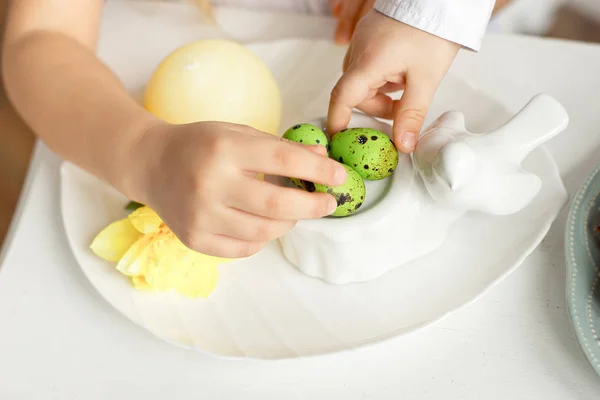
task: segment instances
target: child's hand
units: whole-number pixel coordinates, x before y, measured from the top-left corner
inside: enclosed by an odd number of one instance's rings
[[[293,188],[281,187],[256,178],[258,173],[298,178],[328,185],[338,185],[345,182],[347,174],[342,165],[328,158],[324,146],[307,146],[290,142],[245,126],[224,123],[202,122],[200,123],[174,126],[163,124],[153,128],[141,137],[137,152],[144,158],[136,163],[141,166],[134,199],[152,207],[185,245],[204,254],[234,258],[249,256],[257,252],[269,241],[282,236],[293,227],[297,220],[318,218],[331,214],[338,205],[333,196],[323,193],[311,193]]]
[[[349,43],[360,19],[373,7],[375,0],[330,0],[332,14],[338,21],[335,33],[335,42],[342,45]]]
[[[331,96],[328,123],[328,130],[333,133],[345,128],[350,120],[352,109],[356,107],[369,115],[394,120],[393,132],[395,144],[399,151],[409,153],[414,150],[425,117],[439,84],[456,56],[460,46],[382,15],[372,9],[359,23],[344,61],[344,73],[333,90]],[[387,93],[405,89],[401,100],[393,102]]]

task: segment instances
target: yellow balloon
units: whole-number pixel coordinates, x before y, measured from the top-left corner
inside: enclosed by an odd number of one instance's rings
[[[245,47],[233,41],[221,39],[210,39],[193,42],[177,49],[162,61],[152,75],[146,88],[144,103],[145,108],[154,115],[170,123],[179,124],[203,121],[220,121],[247,125],[267,133],[278,135],[281,116],[281,99],[278,86],[272,74],[265,64],[253,53]]]

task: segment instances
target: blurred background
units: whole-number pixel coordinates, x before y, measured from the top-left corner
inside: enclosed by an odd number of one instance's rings
[[[525,34],[600,43],[600,0],[497,0],[496,5],[497,10],[489,26],[490,32],[499,32]]]
[[[600,43],[600,0],[497,0],[494,15],[489,25],[489,31],[495,33],[521,34],[580,41]],[[0,248],[6,234],[19,197],[28,166],[34,142],[34,136],[13,111],[5,96],[1,78],[0,80]],[[3,31],[8,0],[0,0],[0,39]],[[215,4],[222,3],[233,4],[234,0],[214,0]],[[135,0],[139,1],[162,1],[160,0]],[[186,0],[167,0],[171,1],[188,1]]]

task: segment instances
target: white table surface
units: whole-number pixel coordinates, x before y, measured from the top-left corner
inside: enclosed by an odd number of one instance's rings
[[[543,242],[519,269],[474,303],[454,313],[425,330],[381,345],[339,355],[280,362],[222,361],[168,345],[130,323],[108,305],[90,286],[71,254],[64,235],[59,208],[59,159],[42,146],[37,148],[23,199],[0,265],[0,399],[163,399],[473,399],[599,399],[600,379],[594,375],[577,344],[568,319],[565,302],[565,267],[562,244],[566,207]],[[600,156],[600,46],[518,37],[488,36],[480,54],[461,53],[452,71],[469,79],[516,110],[536,92],[546,91],[566,105],[572,120],[568,129],[548,145],[555,157],[571,197]],[[275,18],[258,25],[231,24],[236,11],[224,9],[219,18],[230,36],[259,38],[267,31],[280,37],[301,33],[305,36],[318,37],[331,34],[332,25],[321,18],[300,18],[303,29]],[[110,4],[105,17],[101,51],[135,41],[135,25],[156,17],[147,10],[132,18],[130,5]],[[198,35],[217,35],[214,29],[196,24],[182,23],[182,29],[198,29]],[[171,7],[164,15],[189,17],[189,13]],[[117,28],[130,34],[124,41]]]

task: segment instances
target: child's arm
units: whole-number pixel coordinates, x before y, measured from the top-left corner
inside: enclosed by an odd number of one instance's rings
[[[75,1],[71,0],[19,0],[11,2],[9,11],[3,58],[3,75],[8,96],[23,119],[50,148],[62,156],[82,166],[127,194],[130,190],[131,183],[126,181],[127,175],[122,172],[134,166],[132,147],[146,126],[153,123],[153,118],[130,98],[117,78],[94,55],[104,0]]]
[[[327,157],[323,146],[308,146],[288,142],[246,126],[214,122],[174,125],[157,120],[131,99],[118,80],[94,55],[103,0],[14,0],[9,11],[3,66],[8,95],[23,118],[54,151],[111,184],[131,199],[148,205],[157,211],[182,242],[192,249],[209,255],[238,258],[254,254],[270,241],[284,235],[298,220],[316,218],[331,214],[339,206],[331,194],[281,187],[256,179],[257,173],[286,176],[333,186],[344,184],[348,174],[342,165]]]
[[[356,107],[371,115],[394,120],[394,139],[399,150],[408,153],[414,150],[425,117],[439,84],[453,61],[460,47],[478,50],[494,5],[495,0],[376,0],[374,7],[358,24],[344,63],[344,73],[334,89],[331,97],[328,122],[330,131],[335,132],[345,127],[349,120],[352,108]],[[386,94],[397,90],[405,90],[401,100],[395,102]]]
[[[486,1],[461,0],[449,2],[445,0],[378,0],[376,9],[391,17],[435,34],[443,30],[460,32],[460,35],[468,40],[478,40],[470,37],[469,31],[474,33],[474,38],[481,35],[482,19],[477,15],[486,14],[491,3]],[[366,13],[372,9],[376,2],[375,0],[329,0],[333,14],[338,21],[335,34],[335,40],[340,44],[346,44],[350,41],[358,22]],[[492,14],[496,13],[512,2],[512,0],[496,0]],[[456,35],[452,32],[447,32],[451,37]],[[455,19],[457,14],[463,19]],[[446,36],[442,32],[439,36]],[[451,13],[447,12],[450,7]]]

